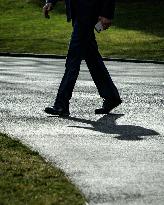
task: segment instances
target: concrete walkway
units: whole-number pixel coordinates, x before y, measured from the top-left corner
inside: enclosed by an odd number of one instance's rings
[[[90,205],[143,205],[147,204],[152,205],[164,205],[164,97],[164,65],[106,62],[109,71],[120,92],[123,102],[121,106],[114,110],[113,114],[109,115],[95,115],[94,110],[101,105],[102,101],[99,97],[98,93],[84,62],[81,67],[81,71],[70,104],[71,117],[67,118],[62,118],[47,116],[43,111],[45,106],[52,105],[57,92],[58,87],[64,72],[64,60],[25,58],[0,57],[0,131],[11,135],[15,138],[19,138],[24,143],[36,150],[43,156],[65,171],[69,177],[82,191],[85,195]]]

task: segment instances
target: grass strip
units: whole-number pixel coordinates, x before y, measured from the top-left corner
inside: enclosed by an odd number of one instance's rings
[[[28,148],[20,143],[18,140],[14,140],[10,138],[6,135],[0,133],[0,205],[64,205],[85,205],[85,200],[78,189],[66,178],[63,172],[58,169],[54,167],[49,163],[45,162],[41,156],[36,152],[32,151]]]
[[[50,14],[51,18],[48,20],[43,17],[42,11],[43,1],[33,0],[5,0],[7,1],[0,0],[0,11],[1,15],[0,22],[0,52],[34,53],[53,54],[66,55],[67,53],[68,44],[72,29],[71,23],[67,23],[65,18],[63,1],[58,3]],[[106,31],[104,31],[100,34],[96,34],[101,54],[106,57],[131,58],[154,60],[164,60],[164,29],[163,25],[164,19],[164,0],[136,0],[132,1],[128,0],[120,1],[118,0],[117,2],[115,19],[111,28]]]

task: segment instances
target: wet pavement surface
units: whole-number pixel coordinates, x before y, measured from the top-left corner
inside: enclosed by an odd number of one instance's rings
[[[85,195],[90,205],[125,205],[123,204],[136,205],[148,204],[155,205],[164,205],[164,65],[106,62],[105,63],[113,80],[117,86],[124,102],[109,115],[95,115],[94,110],[102,105],[102,100],[99,96],[85,63],[82,63],[79,77],[74,90],[72,98],[70,102],[70,109],[71,115],[67,118],[62,118],[50,116],[43,112],[45,107],[53,104],[64,70],[65,61],[61,60],[32,58],[22,58],[0,57],[0,131],[9,134],[14,138],[18,138],[32,149],[36,150],[45,158],[50,161],[56,166],[60,167],[67,175],[81,190]]]

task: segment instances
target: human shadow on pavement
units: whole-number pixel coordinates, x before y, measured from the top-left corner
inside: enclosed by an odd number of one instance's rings
[[[141,127],[142,126],[128,125],[120,125],[116,124],[116,119],[120,118],[120,117],[125,115],[123,114],[108,114],[110,115],[105,115],[96,121],[93,121],[79,118],[73,117],[68,117],[67,119],[77,122],[85,123],[90,125],[93,127],[79,126],[70,126],[68,127],[73,127],[86,129],[95,131],[107,134],[114,134],[119,135],[114,138],[117,138],[119,140],[143,140],[145,136],[150,136],[159,135],[159,133],[153,130]]]

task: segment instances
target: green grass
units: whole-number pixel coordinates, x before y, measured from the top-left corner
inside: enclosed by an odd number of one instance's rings
[[[37,4],[38,0],[5,0],[7,1],[0,0],[0,10],[1,14],[0,25],[0,52],[18,52],[22,53],[26,52],[35,53],[59,54],[62,55],[67,53],[67,47],[71,33],[72,28],[70,23],[67,23],[65,19],[64,8],[62,3],[58,3],[51,15],[51,20],[43,19],[41,3]],[[161,0],[152,1],[154,0],[135,0],[133,1],[125,0],[117,3],[116,15],[112,27],[107,31],[105,31],[100,34],[96,34],[100,50],[103,56],[110,57],[135,58],[142,59],[147,59],[164,60],[164,29],[163,24],[164,20],[164,16],[163,12],[164,8],[164,2]]]
[[[18,141],[17,140],[13,140],[4,134],[0,134],[0,204],[3,205],[66,205],[84,205],[84,197],[80,193],[78,189],[74,187],[61,171],[50,164],[46,162],[39,156],[37,152],[32,151]]]

